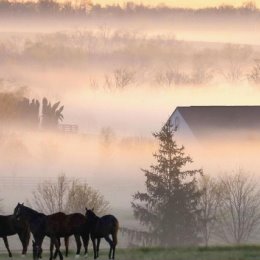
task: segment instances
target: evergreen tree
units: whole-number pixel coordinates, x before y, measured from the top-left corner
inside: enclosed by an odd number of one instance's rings
[[[141,169],[145,173],[146,181],[146,192],[137,192],[134,196],[134,200],[132,203],[135,217],[143,224],[148,227],[151,234],[153,234],[156,241],[159,245],[168,246],[193,245],[199,243],[199,215],[200,213],[198,205],[201,194],[197,186],[197,176],[202,174],[202,170],[191,170],[186,167],[186,164],[192,163],[192,159],[185,155],[183,146],[179,147],[176,143],[173,138],[176,131],[169,120],[160,132],[152,134],[159,142],[159,148],[158,152],[154,154],[157,164],[151,165],[149,170]]]

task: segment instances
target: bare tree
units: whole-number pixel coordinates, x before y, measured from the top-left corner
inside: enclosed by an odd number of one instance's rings
[[[256,59],[255,62],[255,64],[252,70],[248,75],[248,80],[253,83],[258,84],[260,83],[260,59]]]
[[[115,86],[118,88],[124,88],[130,84],[134,82],[135,72],[126,68],[122,68],[120,69],[116,69],[114,72],[114,76]]]
[[[248,58],[251,54],[252,50],[250,47],[246,46],[229,44],[224,47],[224,53],[227,60],[225,61],[227,62],[226,67],[222,73],[225,79],[231,83],[235,83],[240,81],[244,79],[243,66],[243,65]]]
[[[91,187],[85,183],[81,183],[76,179],[70,179],[64,174],[60,174],[55,182],[49,181],[45,181],[38,184],[36,189],[33,192],[33,199],[27,203],[37,210],[46,214],[51,214],[57,212],[63,212],[67,213],[78,212],[85,213],[85,207],[93,208],[97,214],[103,214],[108,210],[109,204],[99,192]]]
[[[201,211],[200,219],[201,221],[201,228],[202,238],[205,245],[206,246],[208,246],[209,242],[210,239],[214,231],[214,229],[216,224],[217,218],[216,219],[217,212],[221,202],[221,188],[220,186],[215,179],[207,175],[203,175],[200,180],[198,184],[199,184],[199,189],[201,190],[201,194],[199,206]]]
[[[95,213],[99,215],[103,215],[107,211],[109,207],[109,203],[105,200],[104,196],[100,194],[100,192],[94,189],[87,184],[85,183],[81,184],[78,180],[74,180],[70,188],[68,195],[68,199],[66,207],[67,208],[67,212],[79,212],[83,214],[85,213],[85,209],[86,207],[90,208],[94,208]]]
[[[51,214],[56,212],[63,211],[65,210],[67,199],[67,191],[69,187],[69,181],[65,174],[60,174],[55,182],[54,182],[47,180],[43,182],[38,184],[37,187],[33,192],[33,197],[31,203],[29,200],[29,204],[32,205],[38,210],[47,214]]]
[[[221,204],[218,210],[217,219],[218,217],[218,223],[216,231],[216,235],[220,238],[229,243],[233,243],[237,244],[246,243],[249,239],[254,237],[259,227],[260,221],[260,190],[257,182],[251,175],[240,169],[232,175],[228,175],[220,179],[222,199]]]

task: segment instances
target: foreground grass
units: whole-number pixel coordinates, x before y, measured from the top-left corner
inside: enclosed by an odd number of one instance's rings
[[[197,248],[172,248],[168,249],[160,248],[148,248],[126,249],[118,249],[116,253],[116,259],[121,260],[256,260],[260,259],[260,246],[241,246],[239,247],[213,247],[205,248],[201,247]],[[108,259],[108,250],[101,250],[99,259]],[[8,259],[8,255],[2,250],[0,253],[0,259]],[[15,252],[13,259],[21,259],[21,255]],[[70,254],[70,257],[64,259],[70,260],[75,259],[73,254]],[[93,259],[93,254],[91,249],[88,259]],[[25,259],[32,259],[32,255],[29,253]],[[49,259],[47,252],[43,257],[43,259]],[[83,256],[80,258],[84,259]]]

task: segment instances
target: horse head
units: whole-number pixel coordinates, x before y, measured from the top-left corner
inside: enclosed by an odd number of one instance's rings
[[[20,204],[21,203],[18,203],[14,210],[14,213],[13,214],[15,218],[19,220],[21,216],[21,212],[23,207],[24,207],[24,203]]]

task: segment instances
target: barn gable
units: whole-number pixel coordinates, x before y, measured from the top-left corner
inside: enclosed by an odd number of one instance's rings
[[[249,131],[260,132],[260,106],[192,106],[188,107],[177,107],[169,119],[173,125],[178,127],[178,131],[180,136],[185,136],[188,138],[194,138],[199,139],[210,136],[212,137],[218,133],[218,134],[230,132],[242,132]]]

